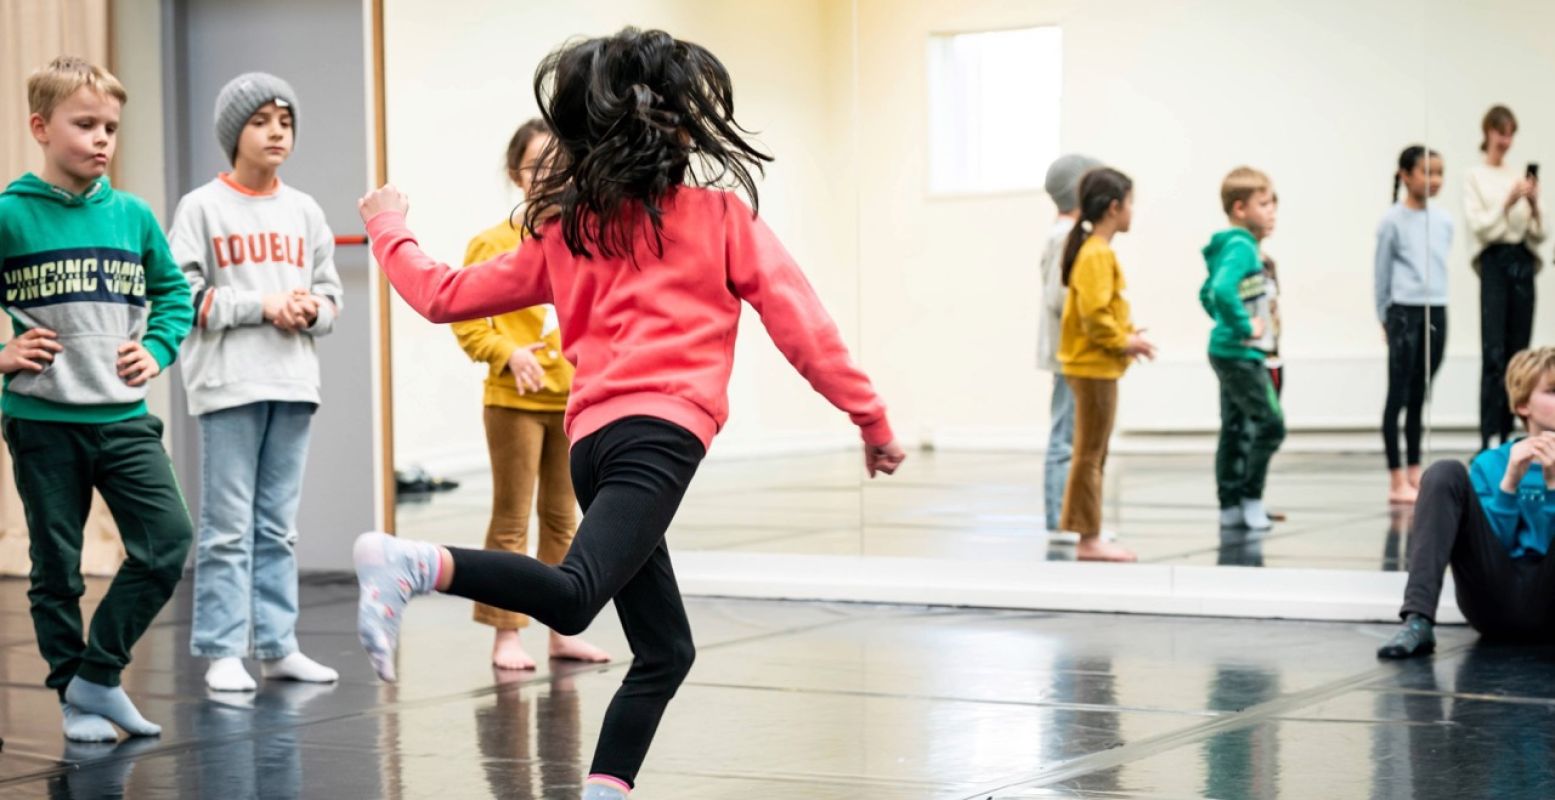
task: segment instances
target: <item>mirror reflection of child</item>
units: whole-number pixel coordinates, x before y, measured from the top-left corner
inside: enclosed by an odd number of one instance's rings
[[[1374,268],[1376,310],[1388,348],[1388,389],[1381,428],[1390,478],[1389,503],[1414,503],[1421,478],[1423,419],[1429,384],[1442,364],[1446,340],[1447,262],[1453,236],[1452,217],[1428,202],[1439,193],[1445,173],[1441,156],[1415,144],[1401,151],[1393,184],[1394,202],[1378,226]],[[1400,453],[1398,418],[1404,413],[1404,452]]]
[[[1284,414],[1267,363],[1271,353],[1277,355],[1277,321],[1260,245],[1274,230],[1277,217],[1277,198],[1268,175],[1249,167],[1232,169],[1222,183],[1220,200],[1229,224],[1202,249],[1208,274],[1198,294],[1202,307],[1215,323],[1208,347],[1209,360],[1218,380],[1221,426],[1215,464],[1220,526],[1264,530],[1273,525],[1263,501],[1269,463],[1285,437]]]
[[[1067,291],[1061,322],[1059,361],[1075,399],[1074,451],[1060,519],[1061,529],[1078,534],[1077,560],[1131,562],[1138,559],[1133,551],[1101,536],[1103,479],[1108,447],[1116,416],[1119,380],[1136,359],[1155,359],[1156,348],[1133,323],[1122,269],[1111,245],[1114,237],[1131,229],[1133,206],[1133,182],[1119,170],[1103,167],[1088,171],[1079,185],[1079,220],[1070,233],[1063,253],[1061,277]]]

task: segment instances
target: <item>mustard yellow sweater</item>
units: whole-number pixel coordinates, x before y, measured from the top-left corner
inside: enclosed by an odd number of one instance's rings
[[[549,333],[544,332],[548,313],[555,313],[546,306],[536,306],[494,317],[453,323],[451,327],[461,347],[472,360],[487,363],[490,367],[484,390],[484,405],[540,412],[565,412],[575,368],[563,358],[559,331],[553,326]],[[465,266],[488,260],[518,247],[523,237],[509,222],[505,221],[480,233],[469,242],[464,261]],[[508,361],[515,349],[544,341],[547,346],[534,354],[545,371],[544,388],[538,392],[519,394]]]
[[[1064,376],[1115,380],[1121,378],[1132,360],[1122,352],[1134,330],[1127,301],[1122,294],[1126,284],[1113,250],[1105,240],[1092,236],[1083,244],[1072,269],[1061,319],[1059,359]]]

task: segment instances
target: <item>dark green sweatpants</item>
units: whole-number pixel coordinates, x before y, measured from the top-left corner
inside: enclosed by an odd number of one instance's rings
[[[1286,435],[1282,410],[1264,362],[1247,359],[1228,359],[1211,356],[1210,361],[1219,381],[1221,428],[1215,463],[1218,499],[1221,509],[1236,506],[1244,499],[1262,499],[1270,461]]]
[[[50,668],[46,684],[62,693],[76,674],[93,683],[115,686],[130,658],[131,649],[172,594],[180,577],[193,534],[188,510],[162,442],[162,422],[151,415],[109,424],[58,423],[5,418],[3,433],[14,462],[15,477],[29,530],[31,563],[29,601],[39,647]],[[116,522],[127,556],[92,618],[89,635],[84,638],[79,599],[85,590],[79,563],[93,487],[100,491]]]

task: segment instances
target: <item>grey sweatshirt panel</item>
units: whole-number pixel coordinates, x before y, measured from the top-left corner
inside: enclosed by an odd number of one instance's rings
[[[321,208],[310,196],[284,185],[273,194],[258,196],[240,193],[218,178],[188,194],[180,203],[168,236],[173,255],[188,279],[195,299],[196,324],[185,346],[183,375],[192,414],[198,415],[260,401],[320,402],[320,378],[315,338],[332,332],[342,303],[343,287],[333,259],[334,239]],[[264,296],[298,290],[305,290],[320,302],[315,324],[302,331],[282,331],[263,318]]]
[[[128,342],[139,341],[144,332],[148,311],[145,306],[119,302],[73,302],[68,304],[21,309],[12,308],[7,311],[29,327],[41,327],[60,332],[57,341],[63,348],[41,372],[19,371],[12,375],[7,391],[54,402],[82,405],[133,403],[145,400],[149,385],[131,386],[118,376],[119,348]]]

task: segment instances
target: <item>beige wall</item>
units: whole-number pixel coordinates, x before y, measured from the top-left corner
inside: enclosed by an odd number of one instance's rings
[[[7,183],[19,174],[41,168],[40,150],[28,131],[29,111],[24,83],[31,72],[61,54],[78,55],[100,64],[108,61],[107,0],[63,0],[57,2],[38,0],[0,0],[0,117],[9,123],[0,129],[0,181]],[[27,530],[20,500],[11,477],[13,469],[8,452],[0,452],[0,574],[23,575],[28,573]],[[87,574],[107,574],[115,570],[123,555],[114,526],[99,495],[94,494],[94,503],[86,534],[82,567]],[[0,325],[0,341],[10,339],[10,324]]]

